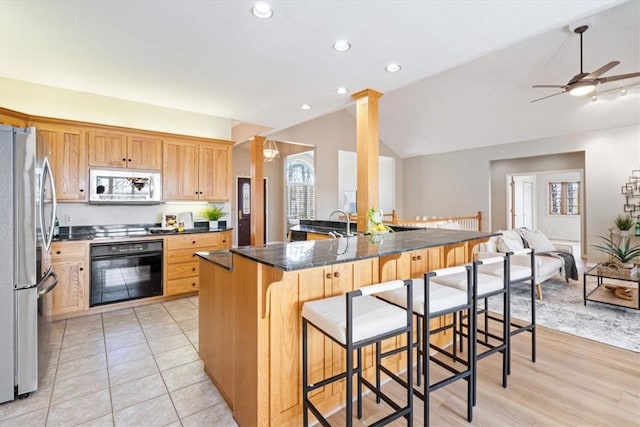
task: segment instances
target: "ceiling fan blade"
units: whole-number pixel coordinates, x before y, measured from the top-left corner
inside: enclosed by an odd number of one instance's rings
[[[567,91],[566,89],[565,91],[556,93],[551,95],[550,95],[540,98],[531,101],[531,103],[532,103],[548,98],[561,94],[566,93]]]
[[[600,83],[607,83],[607,82],[620,80],[637,77],[640,77],[640,72],[633,72],[635,73],[630,73],[600,78],[598,79]]]
[[[566,85],[534,85],[531,87],[536,88],[566,88]]]
[[[607,64],[592,72],[584,77],[582,78],[585,79],[593,79],[597,78],[601,75],[618,65],[620,64],[620,61],[612,61]]]
[[[628,85],[620,86],[615,88],[599,91],[598,90],[597,95],[600,95],[615,92],[619,92],[623,90],[624,89],[628,90],[637,86],[640,86],[640,82],[639,82]]]

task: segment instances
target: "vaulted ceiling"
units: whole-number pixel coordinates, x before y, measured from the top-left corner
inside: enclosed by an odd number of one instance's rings
[[[272,1],[273,18],[260,21],[249,13],[254,2],[240,1],[36,1],[0,1],[0,6],[0,76],[9,78],[212,115],[267,127],[274,132],[353,105],[350,94],[368,87],[384,93],[380,103],[380,136],[388,146],[404,157],[640,123],[640,93],[629,90],[629,96],[606,95],[597,102],[564,94],[533,104],[529,101],[554,91],[530,88],[534,84],[564,84],[579,71],[579,39],[568,26],[588,22],[591,27],[584,36],[585,71],[591,71],[615,59],[622,63],[608,74],[640,71],[640,2],[600,1],[315,1]],[[344,53],[331,49],[337,39],[347,39],[353,48]],[[403,66],[397,73],[388,73],[383,68],[392,61]],[[342,96],[335,92],[342,85],[350,91]],[[600,90],[618,87],[617,83],[606,83]],[[300,110],[301,103],[313,106],[310,110]]]

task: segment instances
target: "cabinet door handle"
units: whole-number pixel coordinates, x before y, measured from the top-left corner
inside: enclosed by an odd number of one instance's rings
[[[122,158],[122,161],[126,161],[126,158]]]
[[[340,277],[340,273],[339,272],[335,272],[333,275],[333,277],[338,278]]]
[[[132,160],[133,159],[128,159],[128,162],[131,162]]]
[[[422,260],[422,256],[418,256],[417,258],[418,260]]]
[[[85,268],[81,267],[80,266],[79,271],[83,271],[84,269]]]
[[[79,189],[79,192],[82,193],[84,192],[84,189]]]
[[[57,250],[59,251],[56,251],[56,254],[59,254],[57,255],[61,254],[61,251]]]
[[[192,241],[192,244],[196,244],[196,241]]]
[[[192,267],[192,271],[194,271],[195,273],[196,269],[195,267],[194,267]]]
[[[192,287],[195,287],[196,285],[196,283],[192,283]]]
[[[201,192],[200,190],[199,194],[203,194],[202,190]]]
[[[327,279],[331,279],[332,278],[332,274],[331,273],[327,273],[326,276]]]
[[[417,257],[416,256],[412,256],[412,261],[416,261],[417,259]]]

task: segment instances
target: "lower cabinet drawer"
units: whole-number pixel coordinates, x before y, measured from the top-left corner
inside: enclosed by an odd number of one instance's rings
[[[170,280],[190,277],[191,276],[199,276],[199,264],[198,260],[193,262],[186,262],[178,264],[168,264],[166,274],[166,278]]]
[[[188,249],[172,250],[166,251],[167,263],[170,264],[186,263],[191,262],[197,262],[198,260],[197,255],[196,257],[195,252],[203,249],[192,248],[194,249]]]
[[[180,279],[167,280],[166,284],[165,295],[173,295],[190,292],[197,291],[199,290],[199,279],[198,275],[193,277]]]

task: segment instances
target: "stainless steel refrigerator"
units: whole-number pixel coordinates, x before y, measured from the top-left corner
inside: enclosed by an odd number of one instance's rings
[[[46,157],[36,159],[36,128],[17,128],[0,125],[0,403],[9,401],[37,390],[39,376],[45,373],[42,368],[46,362],[49,345],[47,341],[48,323],[46,304],[51,290],[57,285],[57,277],[51,268],[43,268],[42,262],[51,242],[56,211],[55,187],[49,162]],[[39,370],[39,355],[41,361]]]

